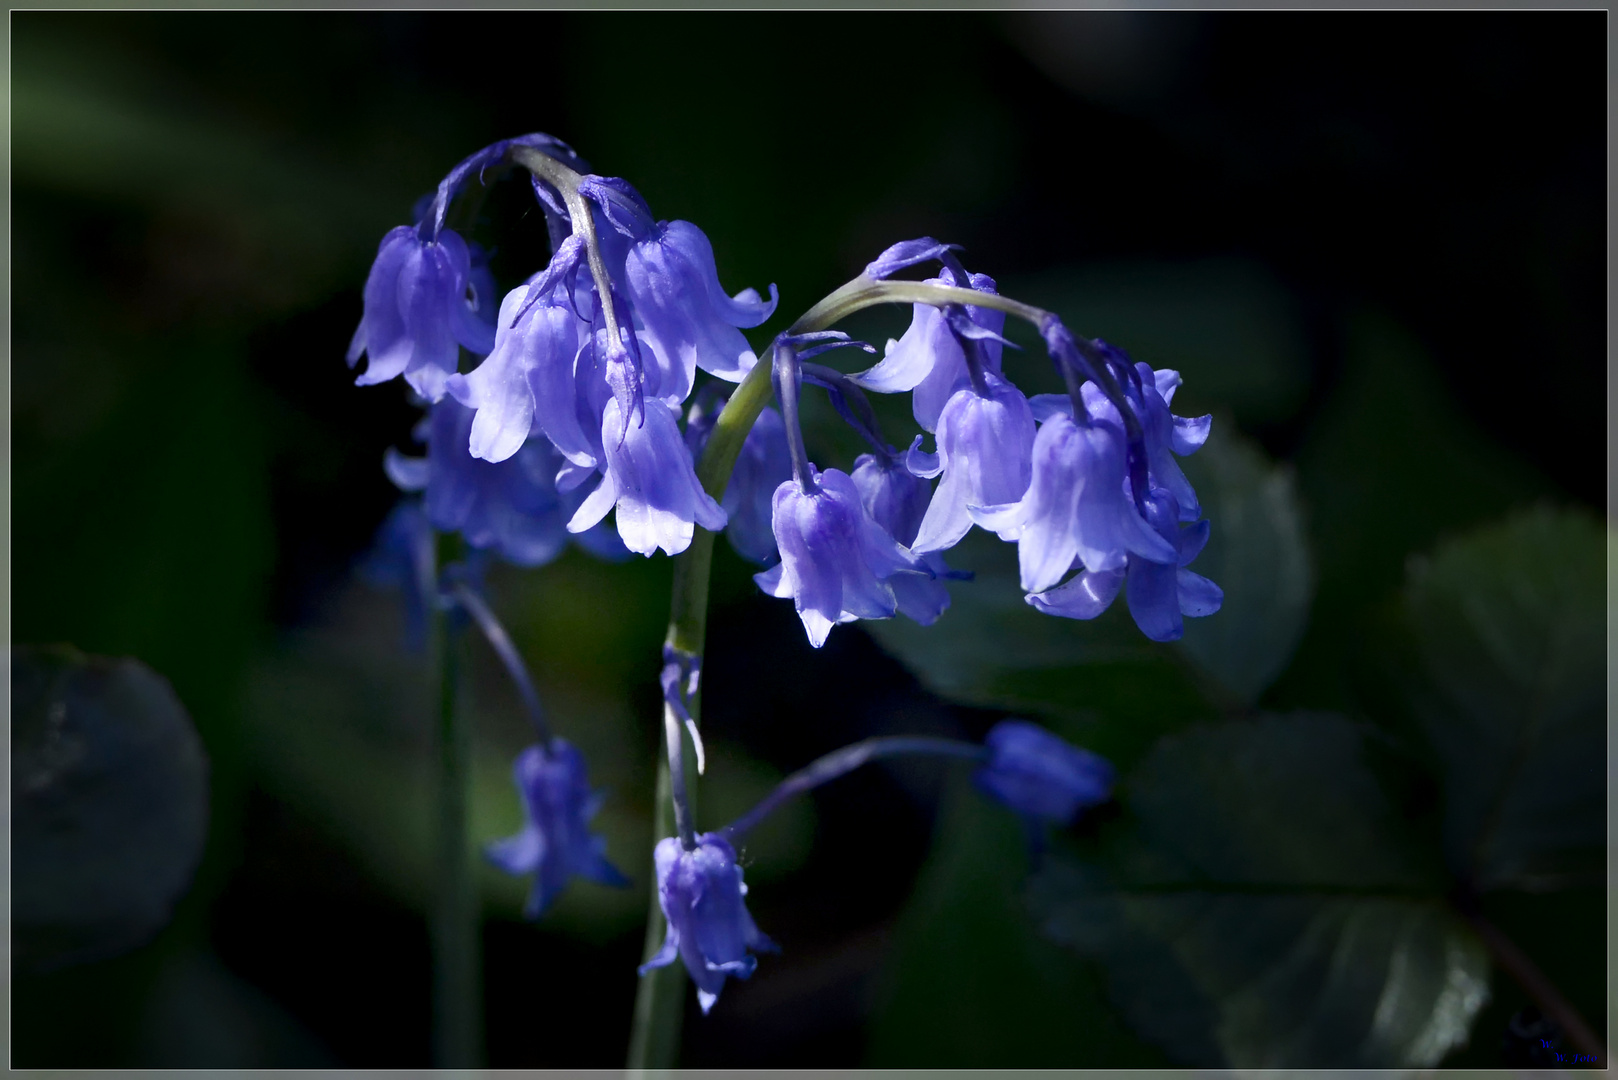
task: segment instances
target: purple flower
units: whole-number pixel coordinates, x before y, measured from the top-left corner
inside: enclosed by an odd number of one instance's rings
[[[930,483],[910,472],[897,457],[885,463],[872,454],[858,456],[851,478],[860,495],[866,513],[901,545],[909,546],[914,540],[931,498]],[[952,575],[941,553],[933,552],[918,557],[931,572],[931,577],[908,572],[895,573],[886,579],[893,592],[898,612],[921,625],[931,625],[950,606],[950,597],[943,580]]]
[[[624,261],[623,289],[636,321],[639,337],[655,359],[660,375],[655,394],[675,403],[688,396],[697,367],[728,381],[738,382],[756,362],[756,356],[738,328],[756,327],[769,318],[779,302],[776,288],[772,283],[768,302],[750,287],[730,297],[720,285],[711,244],[698,227],[686,221],[661,222],[630,242]]]
[[[590,467],[597,464],[592,437],[600,425],[593,419],[580,423],[574,362],[589,338],[590,325],[578,317],[570,289],[584,251],[582,240],[569,236],[542,275],[507,294],[501,304],[493,348],[488,357],[468,375],[451,374],[445,382],[449,393],[477,414],[470,433],[470,453],[475,457],[498,463],[516,453],[537,426],[570,461]]]
[[[1032,723],[1011,718],[993,726],[985,741],[990,754],[988,762],[976,771],[973,778],[980,790],[1034,822],[1070,823],[1082,809],[1108,801],[1115,771],[1107,759],[1070,744]]]
[[[888,342],[883,360],[866,371],[852,377],[854,383],[879,394],[912,391],[913,416],[925,431],[936,431],[941,413],[960,383],[969,376],[963,345],[946,312],[930,304],[914,304],[912,323],[900,340]],[[1002,345],[998,335],[1004,326],[1005,312],[968,305],[965,309],[971,323],[991,333],[977,340],[985,371],[1000,373]],[[995,293],[995,282],[986,275],[972,274],[968,282],[957,280],[953,271],[946,270],[944,277],[929,279],[927,283],[952,286],[967,285],[982,292]]]
[[[791,479],[791,462],[783,419],[774,407],[764,407],[743,443],[721,503],[729,518],[726,535],[733,549],[743,557],[761,565],[773,562],[777,557],[777,547],[772,528],[772,501],[777,488]]]
[[[443,397],[446,379],[457,370],[459,344],[480,355],[488,353],[494,344],[494,328],[477,311],[487,301],[471,291],[475,284],[469,247],[455,231],[443,228],[434,239],[423,239],[415,227],[400,226],[384,237],[364,288],[364,313],[348,349],[347,362],[354,367],[362,354],[368,357],[367,369],[355,380],[360,386],[385,382],[402,374],[409,384],[430,403]]]
[[[1131,614],[1142,632],[1153,641],[1175,641],[1183,636],[1182,616],[1199,617],[1216,613],[1222,604],[1223,593],[1217,584],[1185,568],[1204,548],[1209,535],[1209,521],[1203,520],[1185,529],[1179,526],[1181,515],[1171,494],[1158,488],[1146,499],[1148,519],[1154,529],[1175,552],[1174,558],[1160,561],[1130,553],[1126,566],[1097,572],[1086,570],[1059,587],[1028,595],[1027,602],[1044,613],[1079,619],[1091,619],[1104,612],[1127,581],[1127,599]]]
[[[420,460],[389,451],[385,467],[396,485],[407,491],[424,491],[425,512],[432,526],[441,531],[459,531],[472,548],[490,550],[518,566],[532,567],[546,564],[562,553],[570,538],[565,523],[583,494],[560,493],[554,480],[565,460],[545,439],[530,439],[511,457],[497,464],[472,457],[467,447],[475,413],[448,397],[432,407],[426,425],[427,457]],[[623,550],[608,534],[573,538],[597,555],[610,558]]]
[[[746,886],[731,843],[716,833],[697,835],[695,848],[687,852],[673,836],[659,841],[654,854],[660,905],[667,921],[667,935],[661,951],[638,969],[641,975],[681,958],[696,985],[699,1003],[705,1014],[712,1008],[727,976],[747,979],[756,968],[757,960],[750,952],[778,951],[776,946],[758,930],[745,906]]]
[[[623,179],[589,176],[581,183],[580,193],[597,204],[605,221],[598,229],[603,257],[632,312],[637,336],[653,358],[647,381],[650,393],[674,405],[688,397],[697,367],[735,383],[756,363],[756,356],[738,329],[758,326],[772,315],[779,301],[775,285],[767,302],[751,287],[731,296],[720,285],[711,243],[697,225],[684,221],[653,221],[650,210],[637,191]]]
[[[529,919],[537,918],[575,876],[610,886],[626,887],[630,881],[604,858],[605,838],[591,833],[588,825],[599,809],[604,796],[589,789],[586,762],[578,750],[560,738],[552,738],[548,747],[530,746],[519,755],[512,771],[528,823],[519,834],[487,845],[484,852],[489,861],[511,875],[534,874],[534,883],[523,912]]]
[[[1032,594],[1055,586],[1077,560],[1092,573],[1122,569],[1130,552],[1167,563],[1174,561],[1176,549],[1146,522],[1128,494],[1126,483],[1126,441],[1122,429],[1114,422],[1095,419],[1079,425],[1065,411],[1049,410],[1032,443],[1032,480],[1021,499],[1008,505],[969,508],[977,523],[1018,544],[1021,585]]]
[[[1177,502],[1182,521],[1196,521],[1200,516],[1200,506],[1195,492],[1175,459],[1175,455],[1186,456],[1201,448],[1211,429],[1211,414],[1192,419],[1171,415],[1169,403],[1181,382],[1178,372],[1170,369],[1154,370],[1142,362],[1133,366],[1134,379],[1127,380],[1124,387],[1125,396],[1141,423],[1151,485],[1165,489]],[[1121,423],[1117,410],[1093,383],[1086,383],[1082,391],[1086,407],[1092,416]],[[1119,350],[1098,339],[1096,345],[1121,362],[1116,365],[1127,371],[1128,357]]]
[[[970,508],[1008,504],[1020,500],[1029,487],[1035,423],[1027,400],[1016,387],[999,375],[985,372],[988,394],[982,397],[969,383],[956,391],[939,417],[937,438],[938,456],[943,475],[913,545],[918,552],[940,551],[956,544],[974,524]]]
[[[605,472],[599,484],[583,501],[566,528],[579,533],[598,523],[615,505],[618,533],[629,550],[648,556],[659,547],[671,556],[685,550],[690,544],[696,523],[714,532],[726,527],[727,514],[697,481],[691,455],[678,429],[675,411],[655,398],[646,400],[639,416],[625,414],[616,397],[605,403],[602,431]]]
[[[783,562],[754,578],[769,595],[793,599],[813,647],[821,648],[833,624],[861,618],[884,619],[894,616],[898,605],[888,578],[905,571],[929,576],[930,570],[867,515],[857,488],[848,475],[832,468],[822,472],[810,465],[814,491],[805,492],[796,481],[789,480],[778,487],[772,501],[772,524]]]

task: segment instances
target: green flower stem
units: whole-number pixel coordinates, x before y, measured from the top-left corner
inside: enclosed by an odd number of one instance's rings
[[[469,718],[459,702],[459,669],[463,637],[456,614],[438,609],[433,616],[433,648],[438,674],[438,873],[432,933],[433,961],[433,1049],[435,1065],[440,1068],[477,1068],[481,1062],[481,972],[479,906],[468,834],[471,770],[472,736]],[[439,562],[449,562],[455,555],[454,537],[443,537],[440,544]]]
[[[678,1058],[687,975],[683,964],[678,962],[650,970],[641,978],[637,989],[627,1067],[635,1071],[674,1068]],[[673,835],[675,829],[671,778],[664,738],[659,759],[654,810],[654,841]],[[660,950],[666,933],[666,924],[659,901],[657,885],[653,880],[643,955],[648,960]],[[690,707],[694,716],[696,712],[694,701]]]
[[[599,296],[609,341],[621,344],[621,337],[612,300],[611,283],[596,235],[593,215],[578,188],[583,176],[556,159],[532,147],[518,146],[512,149],[512,160],[529,170],[534,176],[556,188],[563,197],[573,229],[585,240],[589,268]]]

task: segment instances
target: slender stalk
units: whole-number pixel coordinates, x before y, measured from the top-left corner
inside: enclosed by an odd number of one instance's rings
[[[947,756],[981,761],[988,757],[988,749],[979,744],[943,738],[916,736],[870,738],[830,752],[786,778],[747,813],[720,831],[730,837],[741,837],[785,802],[880,758],[911,754]]]
[[[481,1062],[481,968],[478,901],[468,833],[471,769],[471,734],[469,718],[459,704],[459,672],[462,635],[456,613],[435,607],[435,654],[439,676],[437,740],[438,762],[438,887],[432,931],[434,966],[434,1062],[438,1068],[477,1068]]]
[[[548,748],[552,737],[550,728],[536,689],[525,664],[514,643],[482,597],[464,583],[458,583],[451,592],[452,599],[475,621],[504,666],[517,689],[540,742]]]
[[[577,188],[583,176],[558,160],[533,147],[517,146],[512,149],[512,159],[539,178],[555,187],[562,196],[574,230],[585,240],[588,263],[595,286],[600,297],[609,340],[617,347],[621,347],[622,341],[612,300],[611,282],[600,248],[589,206]]]
[[[1480,914],[1468,913],[1467,917],[1497,963],[1517,981],[1535,1002],[1541,1013],[1552,1021],[1569,1038],[1582,1054],[1594,1056],[1593,1068],[1605,1068],[1608,1058],[1600,1039],[1555,985],[1520,948]]]
[[[679,1050],[687,975],[683,964],[677,963],[650,970],[638,981],[627,1067],[637,1074],[647,1069],[669,1069],[676,1064]],[[660,756],[654,804],[654,841],[672,835],[675,829],[671,777],[666,753]],[[647,960],[660,951],[668,926],[660,906],[658,887],[653,881],[643,956]]]

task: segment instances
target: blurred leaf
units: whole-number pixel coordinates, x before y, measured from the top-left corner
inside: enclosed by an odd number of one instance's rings
[[[1182,372],[1181,411],[1191,415],[1222,408],[1233,410],[1242,424],[1273,422],[1292,417],[1304,403],[1310,376],[1309,350],[1295,302],[1282,284],[1260,264],[1243,259],[1209,259],[1190,262],[1147,262],[1088,265],[1002,283],[1002,292],[1057,312],[1076,332],[1101,337],[1125,350],[1136,360]]]
[[[1409,553],[1429,548],[1444,532],[1481,524],[1548,490],[1547,480],[1497,444],[1463,412],[1421,342],[1385,314],[1367,310],[1350,320],[1344,345],[1344,366],[1296,457],[1299,487],[1307,512],[1310,545],[1318,576],[1311,623],[1272,700],[1348,708],[1351,702],[1343,660],[1369,631],[1360,615],[1399,587]]]
[[[139,661],[86,656],[69,647],[23,647],[11,649],[12,721],[12,941],[14,957],[20,969],[38,971],[110,956],[142,944],[169,922],[175,903],[190,887],[208,829],[208,763],[194,726],[167,682]]]
[[[1442,902],[1446,882],[1438,855],[1418,846],[1368,769],[1361,731],[1346,719],[1328,714],[1293,714],[1205,725],[1163,740],[1120,788],[1135,821],[1108,831],[1099,859],[1057,855],[1033,883],[1032,900],[1052,936],[1101,961],[1108,971],[1110,993],[1136,1028],[1177,1058],[1209,1068],[1400,1068],[1432,1066],[1465,1037],[1472,1018],[1487,996],[1488,960],[1482,947]]]
[[[1410,565],[1404,601],[1425,676],[1410,687],[1419,724],[1438,761],[1443,784],[1445,849],[1453,870],[1476,888],[1551,889],[1600,878],[1605,862],[1606,732],[1606,612],[1602,589],[1608,540],[1600,523],[1587,513],[1538,508],[1452,541]]]
[[[1028,869],[1027,838],[1021,823],[1011,812],[980,797],[961,774],[948,786],[931,855],[896,931],[883,978],[882,1002],[870,1031],[866,1065],[878,1067],[1020,1068],[1153,1066],[1166,1063],[1160,1054],[1127,1031],[1104,1001],[1100,981],[1092,967],[1039,935],[1021,897]]]
[[[1229,422],[1216,422],[1206,446],[1182,462],[1201,499],[1204,515],[1213,523],[1208,544],[1193,569],[1218,583],[1224,591],[1224,604],[1214,616],[1186,620],[1182,648],[1242,704],[1250,706],[1288,664],[1306,624],[1313,590],[1312,569],[1291,469],[1270,464],[1257,447],[1240,436]]]
[[[1016,547],[976,528],[947,556],[951,567],[975,571],[974,581],[951,583],[952,606],[934,626],[924,628],[904,618],[861,623],[883,647],[906,665],[928,689],[949,700],[986,708],[1031,713],[1066,722],[1065,727],[1106,718],[1106,730],[1086,730],[1085,745],[1120,762],[1136,757],[1160,732],[1215,712],[1172,647],[1153,643],[1138,631],[1121,600],[1095,621],[1081,621],[1045,616],[1026,604],[1018,580]]]

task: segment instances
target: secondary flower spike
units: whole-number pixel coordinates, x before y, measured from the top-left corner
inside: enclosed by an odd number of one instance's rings
[[[727,976],[746,979],[754,972],[757,962],[750,952],[777,952],[777,948],[755,925],[745,906],[746,888],[733,846],[720,834],[707,833],[696,836],[696,847],[688,852],[674,836],[659,841],[654,854],[660,905],[668,924],[665,942],[659,953],[639,968],[640,975],[682,959],[696,986],[699,1003],[705,1014],[712,1008]]]
[[[1029,721],[1009,719],[993,726],[985,741],[990,753],[989,761],[975,772],[974,781],[981,791],[1023,815],[1032,822],[1070,823],[1082,809],[1105,802],[1109,798],[1115,770],[1106,759],[1070,744]]]
[[[489,844],[484,852],[491,863],[514,875],[534,874],[534,883],[523,912],[527,918],[538,918],[574,875],[610,886],[626,887],[630,881],[604,858],[605,838],[591,833],[588,824],[600,808],[602,795],[589,789],[586,763],[578,750],[560,738],[552,738],[548,747],[530,746],[516,760],[513,773],[528,823],[518,835]]]

